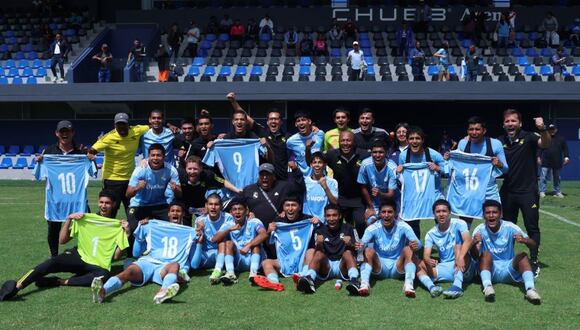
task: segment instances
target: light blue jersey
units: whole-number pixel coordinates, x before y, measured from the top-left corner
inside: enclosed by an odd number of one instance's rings
[[[379,172],[377,169],[371,156],[362,161],[358,174],[357,181],[360,184],[366,185],[369,190],[369,194],[372,188],[379,188],[380,192],[386,193],[390,189],[395,190],[397,189],[395,172],[396,164],[390,160],[385,160],[386,164]],[[381,198],[371,196],[374,208],[377,213],[381,202]]]
[[[465,221],[458,219],[451,219],[449,227],[445,232],[440,232],[438,225],[435,226],[426,233],[424,244],[425,248],[429,248],[436,247],[439,252],[440,263],[451,262],[455,261],[454,246],[463,244],[462,234],[465,233],[469,234],[469,230]]]
[[[493,261],[509,261],[513,259],[515,255],[515,251],[514,247],[515,241],[514,235],[518,234],[527,239],[527,234],[522,231],[520,227],[513,223],[505,220],[500,220],[500,227],[498,232],[494,233],[489,230],[484,223],[481,224],[476,227],[473,233],[473,238],[478,233],[482,235],[481,252],[487,251],[492,255]]]
[[[157,205],[168,204],[172,202],[174,197],[173,191],[171,189],[169,184],[172,180],[176,185],[180,185],[180,183],[177,170],[172,165],[165,163],[163,168],[156,170],[152,170],[148,165],[144,167],[138,167],[134,170],[129,182],[129,185],[134,187],[138,185],[140,180],[144,180],[146,184],[145,188],[137,192],[135,196],[130,201],[130,207],[152,206]]]
[[[401,207],[400,218],[407,221],[425,219],[433,219],[432,205],[437,200],[444,197],[436,187],[436,174],[430,170],[427,163],[408,163],[403,165],[403,171],[400,175],[401,187]]]
[[[447,67],[449,64],[449,54],[447,50],[443,48],[440,48],[436,53],[436,54],[441,55],[443,55],[443,57],[438,58],[439,65]]]
[[[380,258],[395,260],[399,258],[404,247],[414,240],[418,242],[420,249],[421,247],[421,243],[414,233],[411,227],[405,222],[396,220],[393,228],[389,232],[383,225],[381,219],[366,228],[361,242],[366,246],[373,242],[373,247]]]
[[[179,263],[181,269],[188,270],[190,265],[190,260],[193,251],[192,247],[196,237],[194,228],[159,220],[150,220],[147,224],[138,226],[134,233],[135,241],[133,252],[133,256],[142,256],[138,259],[156,264],[165,264],[173,262]]]
[[[88,208],[86,188],[88,184],[90,176],[96,176],[96,168],[93,162],[89,161],[86,155],[47,155],[43,155],[43,160],[36,164],[34,172],[37,180],[47,178],[45,197],[45,219],[49,221],[63,222],[68,215],[77,212],[87,212]]]
[[[148,158],[149,148],[151,145],[156,143],[160,144],[164,147],[165,151],[165,161],[173,166],[175,162],[175,157],[173,149],[173,145],[174,135],[171,130],[167,128],[163,128],[163,131],[158,135],[153,132],[153,129],[149,129],[145,134],[141,136],[140,145],[144,160]]]
[[[309,245],[313,231],[313,226],[310,220],[304,220],[294,223],[286,223],[276,222],[276,229],[272,234],[270,238],[270,243],[275,243],[277,258],[280,264],[280,273],[285,276],[290,276],[294,273],[298,273],[302,269],[305,255]]]
[[[258,236],[259,232],[263,229],[265,230],[263,224],[260,220],[256,218],[247,219],[244,225],[238,230],[233,231],[229,233],[229,237],[226,238],[233,241],[236,246],[238,251]],[[219,231],[223,231],[235,225],[235,222],[227,222],[222,225]]]
[[[210,219],[208,215],[204,215],[196,219],[196,225],[199,223],[203,223],[204,229],[204,234],[205,238],[203,248],[206,251],[210,250],[214,250],[218,248],[218,243],[212,243],[211,240],[215,235],[221,229],[224,224],[230,224],[228,227],[234,224],[234,219],[230,214],[225,212],[221,212],[219,219],[214,221]]]
[[[451,205],[452,213],[461,216],[476,218],[482,218],[483,214],[481,206],[486,199],[493,199],[499,201],[499,195],[495,181],[496,177],[501,175],[501,171],[492,165],[492,158],[487,156],[476,154],[470,154],[455,150],[450,152],[449,169],[451,174],[448,188],[447,199]]]
[[[306,141],[310,139],[315,142],[311,149],[311,153],[317,152],[322,150],[323,146],[324,136],[324,132],[320,130],[316,133],[312,132],[307,136],[303,136],[298,133],[291,136],[286,142],[287,149],[291,152],[298,167],[300,169],[304,176],[309,176],[311,173],[311,169],[308,164],[305,157],[306,147]]]
[[[306,189],[303,208],[303,213],[306,214],[313,215],[325,223],[324,210],[325,206],[329,203],[326,193],[318,181],[313,179],[309,176],[304,178]],[[338,197],[338,184],[336,180],[326,176],[326,182],[333,196]]]
[[[213,145],[206,153],[202,162],[211,167],[217,164],[224,177],[236,187],[242,189],[248,185],[257,182],[259,173],[259,155],[264,155],[266,151],[265,147],[261,145],[259,139],[219,139],[214,141]],[[225,192],[227,198],[233,197],[234,193],[229,190]]]

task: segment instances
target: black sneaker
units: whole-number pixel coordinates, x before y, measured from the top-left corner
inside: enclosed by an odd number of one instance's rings
[[[315,284],[313,280],[310,276],[303,276],[298,280],[298,284],[297,289],[305,293],[315,293],[316,291]]]
[[[35,285],[40,288],[49,288],[61,286],[59,282],[60,278],[56,277],[42,277],[35,282]]]
[[[17,291],[16,286],[17,282],[13,280],[9,280],[4,283],[0,289],[0,301],[3,301],[8,300],[16,295]]]
[[[534,278],[537,278],[539,276],[540,272],[540,267],[537,261],[532,261],[530,262],[532,269],[532,271],[534,275]]]
[[[346,288],[350,295],[357,296],[359,295],[360,283],[358,280],[351,280],[347,286]]]

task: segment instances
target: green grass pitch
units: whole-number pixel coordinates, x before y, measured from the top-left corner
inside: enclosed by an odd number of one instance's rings
[[[153,283],[142,288],[125,287],[102,305],[92,304],[90,288],[60,288],[40,290],[32,285],[21,292],[16,300],[0,303],[0,329],[30,328],[127,328],[136,329],[187,328],[271,328],[398,328],[437,329],[482,328],[578,329],[580,325],[580,266],[578,259],[580,244],[580,227],[569,224],[545,214],[541,214],[542,242],[540,260],[543,265],[536,286],[543,299],[541,306],[533,306],[523,299],[523,292],[518,286],[496,285],[496,303],[485,303],[479,284],[468,285],[464,297],[451,301],[430,297],[427,291],[418,286],[416,299],[407,299],[402,293],[402,282],[394,280],[379,281],[374,284],[370,297],[348,297],[346,290],[335,291],[333,281],[322,284],[315,295],[305,295],[295,291],[291,279],[283,279],[287,291],[278,293],[261,290],[247,283],[247,273],[241,275],[241,282],[231,287],[210,286],[208,279],[209,272],[194,273],[191,282],[171,301],[162,305],[154,305],[153,297],[159,287]],[[48,255],[44,214],[44,184],[40,182],[12,181],[0,181],[0,280],[17,279],[32,267],[46,259]],[[546,196],[542,201],[542,210],[555,214],[580,225],[580,182],[565,182],[562,190],[568,195],[564,200]],[[90,205],[94,207],[99,187],[96,182],[89,186]],[[428,220],[421,225],[423,234],[434,224]],[[117,262],[114,267],[118,271],[122,266]]]

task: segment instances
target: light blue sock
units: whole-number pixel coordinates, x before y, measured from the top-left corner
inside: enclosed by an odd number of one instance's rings
[[[426,275],[420,275],[419,277],[419,281],[430,291],[434,286],[434,284],[430,277]]]
[[[275,272],[268,274],[267,277],[270,282],[275,283],[279,283],[279,277],[277,273]]]
[[[165,289],[166,289],[171,285],[177,282],[177,275],[173,273],[167,273],[163,279],[162,284],[162,288]]]
[[[234,271],[234,257],[230,255],[225,255],[225,264],[226,272],[231,273],[235,272]]]
[[[299,274],[301,276],[306,276],[308,272],[309,268],[309,266],[308,265],[304,265],[302,268],[302,269]]]
[[[484,288],[492,285],[491,278],[491,274],[489,270],[482,270],[480,273],[482,284]]]
[[[317,276],[316,270],[315,272],[313,269],[309,269],[306,274],[305,276],[310,276],[311,278],[311,279],[315,280]]]
[[[196,244],[195,247],[194,255],[193,255],[191,263],[191,268],[195,269],[199,269],[201,262],[202,256],[203,244]]]
[[[361,265],[361,282],[369,283],[372,270],[372,266],[368,263],[367,264],[366,262]]]
[[[256,253],[251,255],[251,259],[250,270],[251,273],[257,273],[260,265],[260,261],[261,257],[259,253]]]
[[[123,285],[121,281],[117,276],[113,276],[104,284],[103,288],[105,291],[106,295],[108,295],[120,289]]]
[[[459,271],[456,271],[454,276],[454,280],[453,285],[457,287],[462,288],[463,280],[463,272]]]
[[[221,271],[222,271],[223,267],[224,267],[225,255],[224,253],[218,253],[217,258],[216,256],[216,260],[215,269]]]
[[[358,279],[359,275],[358,269],[355,267],[351,267],[353,268],[348,269],[348,275],[350,280],[354,280]]]
[[[522,278],[523,278],[526,290],[533,289],[535,288],[534,280],[534,276],[532,272],[530,271],[525,271],[524,273],[523,271]]]
[[[412,262],[410,262],[406,264],[404,268],[405,272],[405,281],[409,281],[410,282],[414,281],[416,272],[416,265]]]

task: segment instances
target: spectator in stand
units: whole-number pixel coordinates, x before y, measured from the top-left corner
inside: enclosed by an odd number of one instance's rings
[[[418,32],[427,33],[429,25],[431,21],[431,17],[432,13],[430,6],[426,4],[424,0],[419,0],[419,3],[415,10],[415,24],[414,28],[416,33]]]
[[[575,18],[574,22],[570,27],[570,35],[569,39],[573,47],[577,47],[580,46],[580,18]]]
[[[409,62],[411,63],[412,73],[415,81],[425,81],[424,71],[425,55],[424,51],[421,49],[421,45],[420,41],[416,41],[415,48],[411,49],[409,55]]]
[[[317,38],[314,42],[314,55],[318,57],[319,56],[323,56],[328,57],[329,53],[328,54],[328,49],[325,38],[324,39],[324,34],[320,33],[319,33]]]
[[[557,32],[559,26],[558,21],[552,12],[547,12],[546,16],[542,22],[542,27],[545,32],[545,39],[547,43],[550,47],[559,45],[559,37]]]
[[[477,81],[477,77],[479,68],[479,61],[480,59],[477,53],[476,47],[472,44],[469,48],[468,52],[465,57],[466,67],[466,76],[465,81]]]
[[[401,27],[396,34],[396,40],[398,47],[398,56],[401,56],[406,59],[409,55],[409,49],[412,48],[414,39],[413,34],[411,28],[407,26],[407,23],[403,23]]]
[[[553,56],[552,56],[551,60],[553,67],[554,77],[556,81],[563,81],[564,79],[563,75],[565,60],[566,62],[566,57],[564,51],[564,47],[560,46],[559,46],[557,50]]]
[[[539,188],[539,193],[542,198],[546,196],[546,187],[549,177],[552,175],[554,192],[554,196],[560,198],[564,198],[564,196],[561,192],[560,187],[560,172],[563,166],[567,165],[570,161],[568,147],[565,138],[557,134],[558,130],[554,124],[550,124],[548,127],[548,131],[551,136],[551,142],[549,147],[539,150],[538,163],[541,167],[541,172]]]
[[[207,34],[218,34],[219,32],[219,27],[217,19],[215,16],[210,16],[209,21],[206,27],[205,32]]]
[[[176,59],[179,55],[179,52],[181,44],[183,40],[183,35],[177,24],[178,23],[173,23],[168,34],[167,38],[167,42],[171,48],[170,52],[170,56],[172,56]]]
[[[266,14],[264,18],[262,18],[259,24],[260,34],[268,34],[272,36],[274,32],[274,24],[268,14]]]
[[[233,22],[231,18],[230,18],[228,14],[224,14],[223,18],[220,20],[219,25],[219,29],[220,33],[224,33],[228,34],[230,33],[230,29],[233,24]]]
[[[439,70],[438,81],[443,81],[443,77],[447,81],[451,80],[448,68],[450,64],[449,61],[449,50],[448,52],[449,45],[448,41],[443,41],[443,45],[433,56],[438,59],[438,68]]]
[[[146,56],[146,51],[144,46],[142,46],[140,40],[134,39],[133,46],[128,54],[127,65],[134,59],[134,69],[136,73],[136,81],[141,82],[145,81],[145,74],[144,59]]]
[[[260,29],[257,23],[255,22],[254,18],[248,18],[248,23],[246,27],[246,39],[248,40],[252,40],[257,41],[258,39]]]
[[[65,80],[64,63],[67,59],[70,48],[68,44],[61,34],[57,33],[54,40],[51,45],[49,51],[52,57],[51,70],[54,77],[52,81],[56,82],[58,81],[56,67],[58,64],[61,76],[60,82],[64,82]]]
[[[285,34],[284,37],[284,45],[285,49],[296,49],[298,42],[298,34],[295,30],[295,28],[291,26]]]
[[[399,162],[399,156],[401,152],[407,150],[408,146],[407,133],[409,126],[407,123],[398,123],[395,128],[395,139],[393,144],[388,154],[389,159],[396,163],[398,166]]]
[[[188,55],[191,57],[195,57],[197,56],[198,44],[200,40],[201,34],[200,35],[200,30],[197,26],[195,21],[191,21],[191,24],[189,29],[187,33],[187,47]]]
[[[495,32],[497,36],[497,47],[498,49],[502,47],[507,50],[509,40],[510,32],[510,26],[505,15],[503,14],[502,13],[500,20],[497,24],[496,27]]]
[[[344,24],[342,29],[345,37],[343,38],[353,40],[351,39],[358,40],[358,29],[356,25],[353,21],[353,20],[349,18],[345,24]]]
[[[516,23],[517,13],[514,8],[512,3],[510,6],[507,12],[506,16],[508,21],[509,21],[510,27],[514,32],[516,29]]]
[[[300,42],[299,47],[299,55],[302,56],[311,56],[313,55],[313,51],[314,45],[309,33],[303,33],[303,38]]]
[[[170,55],[167,49],[163,44],[159,44],[155,57],[158,63],[158,69],[159,73],[158,80],[160,82],[166,82],[169,80],[170,66]]]
[[[113,58],[108,46],[106,43],[102,43],[101,50],[98,54],[93,55],[92,59],[98,61],[99,65],[98,78],[98,82],[102,83],[103,82],[110,82],[111,78],[111,63]]]
[[[241,23],[240,19],[235,19],[234,23],[231,27],[229,32],[230,36],[230,40],[232,40],[243,41],[245,36],[245,28],[243,24]]]
[[[352,45],[354,50],[349,51],[347,58],[347,64],[351,70],[349,77],[349,81],[356,81],[361,80],[361,72],[363,67],[364,59],[364,55],[362,50],[360,50],[358,41],[354,41]]]
[[[328,38],[333,41],[335,40],[340,42],[342,41],[344,36],[343,32],[338,23],[334,23],[333,27],[332,27],[328,33]]]

